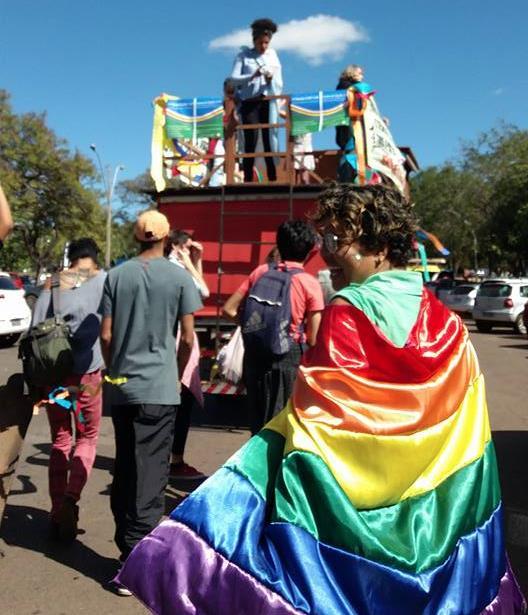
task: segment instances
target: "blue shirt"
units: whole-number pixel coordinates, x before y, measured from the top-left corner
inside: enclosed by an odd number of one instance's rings
[[[237,95],[240,100],[244,100],[261,96],[274,95],[281,94],[283,85],[281,64],[275,50],[268,48],[263,54],[259,54],[254,48],[243,47],[237,56],[234,63],[230,80],[237,88]],[[263,74],[252,77],[258,69],[273,74],[271,82],[267,81]]]
[[[101,304],[104,284],[106,276],[105,271],[101,271],[77,287],[59,290],[59,306],[54,311],[66,321],[70,328],[71,334],[71,345],[74,359],[73,372],[79,374],[91,373],[104,367],[104,362],[101,351],[99,339],[101,315]],[[34,309],[32,324],[37,324],[52,316],[51,303],[51,290],[42,290]]]

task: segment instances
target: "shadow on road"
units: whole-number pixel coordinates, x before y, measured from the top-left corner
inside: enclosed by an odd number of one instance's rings
[[[502,344],[501,343],[500,348],[510,348],[524,351],[528,350],[528,344]]]
[[[62,545],[51,541],[48,537],[48,529],[49,515],[47,511],[27,506],[7,505],[2,526],[2,538],[6,544],[42,553],[47,557],[77,571],[83,576],[93,579],[107,589],[108,583],[117,572],[117,559],[102,556],[78,540],[70,545]]]
[[[49,457],[51,450],[51,445],[48,441],[47,443],[36,443],[32,446],[38,450],[38,452],[31,455],[26,458],[26,461],[31,464],[48,467],[49,463]],[[113,458],[104,456],[97,454],[94,463],[94,469],[106,471],[113,475],[114,462]]]

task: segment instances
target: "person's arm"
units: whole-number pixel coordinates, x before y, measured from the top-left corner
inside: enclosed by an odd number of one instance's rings
[[[315,312],[309,312],[306,318],[306,332],[305,330],[307,344],[311,347],[315,345],[319,328],[321,321],[322,314],[319,310]]]
[[[222,308],[222,314],[234,322],[238,322],[238,311],[241,304],[245,296],[239,291],[237,291],[229,297],[225,303]]]
[[[183,374],[192,350],[194,338],[194,316],[192,313],[184,315],[180,318],[180,340],[177,353],[178,372],[181,378]]]
[[[181,249],[178,254],[179,259],[183,264],[185,268],[195,281],[199,291],[202,298],[208,298],[210,294],[209,289],[201,272],[201,257],[200,260],[200,270],[198,269],[193,261],[187,252]]]
[[[112,297],[112,293],[109,276],[107,274],[104,284],[102,297],[100,311],[102,317],[101,324],[100,340],[101,344],[101,351],[107,368],[109,368],[111,364],[112,323],[113,304]]]
[[[101,324],[101,331],[100,335],[101,347],[102,354],[107,368],[111,365],[111,353],[112,331],[112,316],[103,316]]]
[[[258,69],[252,74],[246,74],[242,73],[242,70],[244,62],[244,57],[243,53],[239,53],[235,60],[230,78],[231,81],[234,86],[240,86],[244,85],[248,83],[255,77],[260,74],[260,69]]]
[[[13,228],[13,221],[11,213],[10,207],[4,193],[1,184],[0,186],[0,241],[2,241],[6,238]]]

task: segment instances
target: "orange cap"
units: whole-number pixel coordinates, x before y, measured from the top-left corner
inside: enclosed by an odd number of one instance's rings
[[[159,241],[168,236],[170,230],[170,226],[167,217],[158,211],[154,210],[149,210],[139,215],[135,224],[134,233],[137,240],[141,242],[154,242]]]

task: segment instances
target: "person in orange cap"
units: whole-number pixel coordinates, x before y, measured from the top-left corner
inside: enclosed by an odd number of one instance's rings
[[[194,331],[194,313],[202,304],[190,274],[182,268],[175,267],[164,256],[164,245],[170,229],[167,218],[158,211],[150,210],[139,215],[134,228],[135,237],[141,246],[139,256],[111,270],[108,274],[103,294],[101,340],[109,377],[115,384],[111,389],[112,418],[115,432],[116,454],[111,497],[111,505],[116,527],[115,540],[124,561],[136,543],[155,527],[164,513],[164,492],[168,479],[170,450],[172,444],[176,406],[180,403],[180,384],[178,374],[182,374],[192,347]],[[177,357],[175,341],[179,326],[181,337]],[[120,595],[129,595],[128,591],[118,585],[117,590]]]

